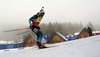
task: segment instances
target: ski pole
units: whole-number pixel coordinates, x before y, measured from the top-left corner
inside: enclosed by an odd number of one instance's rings
[[[30,29],[28,28],[23,28],[19,29],[15,29],[11,30],[1,31],[3,32],[7,32],[16,31],[21,30]]]
[[[26,31],[15,35],[15,36],[23,34],[29,32],[33,31],[31,30],[27,31]]]

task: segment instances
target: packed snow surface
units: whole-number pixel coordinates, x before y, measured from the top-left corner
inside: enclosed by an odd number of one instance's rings
[[[86,38],[76,40],[65,42],[53,44],[49,44],[45,46],[57,46],[55,47],[43,49],[38,49],[37,46],[24,48],[25,49],[9,49],[9,51],[5,50],[0,50],[0,57],[100,57],[100,35],[96,36],[94,36]]]

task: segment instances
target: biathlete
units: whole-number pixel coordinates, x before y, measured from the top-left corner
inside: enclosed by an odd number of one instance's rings
[[[45,13],[43,9],[41,9],[40,12],[39,11],[36,15],[32,16],[29,20],[30,28],[34,33],[35,31],[35,33],[37,36],[37,44],[39,48],[39,49],[46,48],[48,48],[42,45],[41,46],[42,37],[43,39],[43,34],[40,30],[40,29],[39,25]]]

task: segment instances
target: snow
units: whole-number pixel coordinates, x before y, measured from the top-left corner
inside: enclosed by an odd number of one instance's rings
[[[77,32],[73,35],[78,35],[80,33],[78,32]]]
[[[9,49],[9,51],[5,50],[0,50],[0,57],[100,57],[100,35],[96,35],[98,36],[94,36],[86,38],[76,40],[60,43],[52,44],[48,45],[50,44],[46,45],[47,46],[57,46],[55,47],[44,49],[38,49],[37,46],[24,48],[25,49],[19,49],[21,48],[17,49],[19,48],[15,49]]]
[[[94,31],[91,33],[100,33],[100,31]]]
[[[67,41],[69,39],[65,39],[67,38],[58,32],[56,32],[57,34]]]
[[[6,41],[0,40],[0,44],[15,44],[17,42],[13,41]]]

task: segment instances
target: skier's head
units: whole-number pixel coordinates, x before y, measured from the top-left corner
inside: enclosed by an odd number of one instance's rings
[[[39,14],[42,18],[44,16],[45,12],[43,10],[39,12]]]

